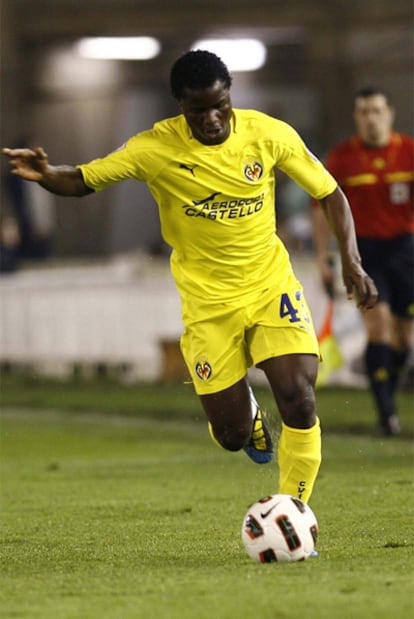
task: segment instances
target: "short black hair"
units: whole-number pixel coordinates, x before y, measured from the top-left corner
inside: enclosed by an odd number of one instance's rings
[[[172,67],[170,75],[170,83],[171,91],[175,99],[179,100],[184,98],[186,89],[196,90],[210,87],[218,80],[223,82],[226,87],[230,88],[232,82],[232,78],[226,65],[216,54],[205,50],[190,51],[185,53],[176,60]]]
[[[373,85],[369,85],[371,86],[366,86],[359,89],[355,92],[354,101],[358,98],[366,98],[377,95],[381,95],[385,97],[388,105],[392,105],[392,103],[389,95],[383,88]]]

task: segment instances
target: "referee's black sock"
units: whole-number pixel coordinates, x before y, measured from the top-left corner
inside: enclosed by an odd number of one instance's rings
[[[389,345],[382,343],[373,343],[369,342],[366,350],[365,357],[366,369],[371,389],[377,408],[380,424],[386,428],[387,421],[391,416],[396,414],[393,392],[392,376],[393,372],[393,350]]]
[[[408,350],[398,351],[393,348],[392,353],[393,364],[391,376],[391,385],[393,394],[397,388],[400,375],[405,366],[410,351]]]

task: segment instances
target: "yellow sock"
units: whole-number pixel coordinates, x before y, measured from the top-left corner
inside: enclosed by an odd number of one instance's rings
[[[321,461],[321,435],[319,419],[317,418],[316,424],[312,428],[306,429],[293,428],[282,423],[282,430],[278,444],[279,482],[279,492],[283,494],[288,494],[300,498],[306,503],[309,501],[318,472]]]

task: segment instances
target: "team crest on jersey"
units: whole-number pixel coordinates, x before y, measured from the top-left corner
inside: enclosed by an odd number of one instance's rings
[[[255,162],[250,162],[245,165],[244,170],[244,175],[246,179],[252,182],[258,181],[262,177],[263,173],[263,165],[257,161],[253,161]]]
[[[378,157],[373,160],[373,167],[376,169],[381,170],[385,168],[386,166],[386,162],[382,157]]]
[[[209,380],[212,374],[212,370],[211,366],[207,360],[203,359],[197,362],[195,367],[196,373],[200,380],[205,381]]]

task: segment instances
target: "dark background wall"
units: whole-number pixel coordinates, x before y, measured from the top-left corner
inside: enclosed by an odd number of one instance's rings
[[[166,0],[2,0],[1,39],[2,145],[13,145],[23,134],[45,147],[53,163],[79,163],[111,151],[131,135],[150,126],[155,120],[178,113],[168,89],[169,68],[176,57],[201,36],[239,34],[261,38],[268,46],[268,61],[262,69],[254,73],[234,74],[233,103],[239,107],[255,107],[290,122],[297,128],[312,149],[321,156],[329,146],[352,131],[351,107],[354,90],[368,84],[377,84],[390,91],[397,109],[397,130],[414,133],[413,100],[413,5],[410,0],[256,0],[240,0],[236,3],[213,0],[183,0],[177,3]],[[57,225],[55,250],[58,255],[107,255],[134,249],[152,250],[160,244],[156,208],[145,186],[128,182],[104,192],[84,199],[56,198]],[[95,35],[154,35],[162,41],[161,56],[147,62],[80,61],[73,52],[72,45],[79,37]]]

